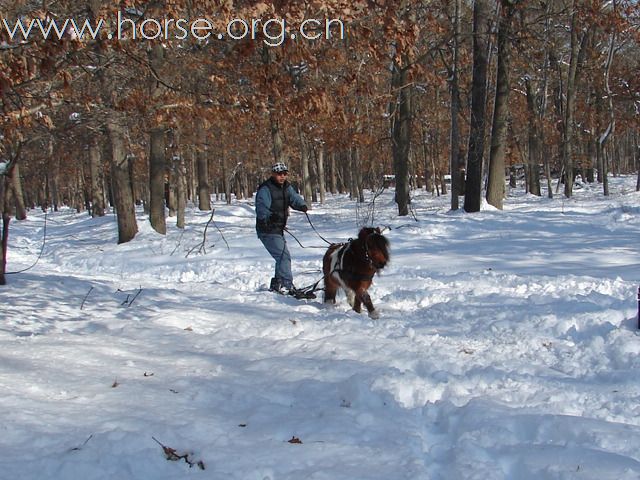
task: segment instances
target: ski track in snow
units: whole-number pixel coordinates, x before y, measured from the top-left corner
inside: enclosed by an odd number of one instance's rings
[[[539,198],[512,191],[502,212],[485,205],[479,215],[448,211],[448,198],[413,192],[414,217],[396,217],[392,191],[377,198],[373,223],[390,227],[392,262],[374,281],[370,297],[383,316],[377,322],[350,310],[343,294],[335,306],[274,295],[266,291],[273,264],[255,235],[253,206],[249,200],[218,205],[205,243],[206,253],[188,252],[200,242],[209,213],[190,209],[184,233],[171,225],[165,238],[154,233],[141,213],[139,217],[140,234],[132,241],[118,246],[114,215],[96,219],[68,210],[47,214],[44,254],[33,269],[9,277],[0,306],[0,405],[5,413],[0,424],[0,479],[290,479],[343,480],[640,479],[640,339],[637,332],[636,291],[639,282],[640,194],[634,191],[635,177],[611,178],[612,196],[603,198],[597,186],[581,188],[571,200]],[[315,227],[326,238],[340,243],[357,234],[356,220],[371,220],[371,210],[336,195],[309,213]],[[325,243],[312,231],[304,216],[293,213],[289,226],[305,248],[288,236],[298,286],[318,281]],[[11,222],[8,271],[20,270],[34,263],[42,245],[46,215],[33,211],[25,222]],[[205,472],[181,462],[168,462],[153,438],[207,465]]]

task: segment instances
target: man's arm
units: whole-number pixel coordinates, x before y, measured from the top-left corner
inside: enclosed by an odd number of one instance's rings
[[[259,221],[267,222],[269,220],[271,213],[271,209],[270,211],[272,201],[270,193],[268,187],[262,187],[257,191],[256,198],[256,216]]]
[[[297,193],[295,191],[291,185],[289,185],[288,190],[289,202],[291,207],[296,210],[306,212],[308,208],[303,197]]]

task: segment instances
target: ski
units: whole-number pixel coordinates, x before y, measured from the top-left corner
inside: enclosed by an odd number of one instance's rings
[[[287,297],[291,297],[299,300],[306,299],[313,299],[317,298],[316,294],[313,291],[305,289],[298,289],[283,291],[268,288],[260,288],[259,291],[266,291],[274,293],[283,296]]]

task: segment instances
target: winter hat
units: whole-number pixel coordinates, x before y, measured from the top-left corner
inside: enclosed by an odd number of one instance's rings
[[[288,172],[288,168],[286,164],[281,162],[278,162],[273,165],[271,170],[275,173],[284,172]]]

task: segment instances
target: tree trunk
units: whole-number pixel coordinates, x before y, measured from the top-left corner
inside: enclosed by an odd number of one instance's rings
[[[544,119],[547,113],[550,67],[553,63],[551,54],[552,48],[546,39],[544,43],[545,59],[545,66],[543,70],[543,84],[540,90],[541,101],[537,111],[537,120],[539,127],[539,131],[538,144],[546,178],[547,188],[547,198],[553,199],[553,192],[550,163],[550,159],[548,153],[548,147],[545,140]],[[550,34],[552,19],[551,15],[546,14],[544,35],[547,38]],[[551,1],[547,5],[547,14],[551,7]]]
[[[344,159],[340,162],[343,166],[343,176],[345,180],[345,187],[348,188],[349,196],[350,199],[357,199],[357,187],[356,187],[354,170],[356,167],[354,164],[354,159],[351,153],[350,148],[346,153],[342,151],[341,156]]]
[[[336,158],[338,154],[337,152],[332,152],[330,155],[331,160],[330,161],[330,190],[333,195],[338,194],[338,178]]]
[[[538,120],[538,114],[536,110],[537,98],[530,80],[527,78],[525,81],[527,105],[527,109],[529,116],[528,141],[527,172],[527,183],[529,187],[529,193],[537,196],[541,196],[540,179],[539,167],[542,158],[541,149],[541,129]]]
[[[481,206],[482,186],[482,170],[484,154],[486,90],[488,59],[488,36],[490,31],[489,12],[489,5],[487,0],[475,0],[473,14],[473,66],[472,85],[471,118],[468,155],[467,161],[464,209],[468,212],[478,212]]]
[[[311,205],[312,199],[312,182],[310,173],[309,156],[308,148],[306,147],[303,135],[301,133],[299,136],[301,144],[301,159],[302,181],[302,194],[306,201],[307,205]]]
[[[204,131],[200,121],[198,123],[197,130],[199,142],[196,153],[198,200],[199,210],[203,211],[207,211],[211,210],[211,194],[209,182],[208,149],[205,149],[204,142],[205,144]]]
[[[107,119],[107,130],[110,138],[112,155],[111,158],[111,170],[112,188],[117,217],[118,229],[118,243],[126,243],[134,238],[138,230],[135,213],[135,205],[131,180],[128,157],[125,151],[124,132],[124,128],[119,122],[117,118],[111,117]]]
[[[7,175],[0,175],[0,215],[2,218],[2,234],[0,237],[0,285],[6,285],[6,280],[5,276],[6,270],[7,253],[8,245],[8,232],[10,220],[10,216],[6,200],[6,191],[8,187],[9,178],[8,177],[9,172],[5,172]]]
[[[607,175],[608,165],[608,159],[605,151],[604,146],[600,141],[597,141],[596,146],[597,152],[597,156],[599,159],[599,164],[602,170],[603,195],[608,197],[609,193],[608,174]]]
[[[185,218],[187,198],[187,174],[184,159],[182,155],[178,155],[174,168],[177,178],[175,179],[176,185],[177,207],[177,220],[176,224],[177,228],[184,229],[185,227]]]
[[[0,285],[6,285],[6,279],[5,275],[6,271],[7,256],[8,244],[8,238],[10,218],[9,214],[3,211],[2,214],[2,227],[1,248],[0,271]],[[0,187],[0,195],[4,195],[3,191],[4,187]],[[0,179],[0,183],[4,184],[4,181]]]
[[[396,187],[395,200],[398,206],[398,216],[406,216],[409,212],[408,206],[410,201],[409,188],[409,157],[411,137],[411,87],[407,85],[407,69],[399,66],[395,60],[393,63],[391,84],[397,99],[392,108],[391,122],[392,138],[392,153]]]
[[[422,130],[422,143],[423,165],[424,176],[425,186],[425,191],[433,193],[433,172],[431,168],[431,161],[429,153],[428,142],[429,141],[427,132],[423,125]]]
[[[86,167],[85,162],[80,162],[76,174],[76,181],[74,197],[74,204],[76,209],[78,213],[83,212],[86,207],[86,196],[85,175],[85,171]]]
[[[284,151],[284,143],[282,138],[282,134],[276,114],[275,100],[273,95],[268,95],[267,102],[272,143],[273,162],[277,163],[280,162],[285,163],[286,157]],[[262,54],[262,61],[268,80],[271,80],[271,75],[269,74],[271,61],[270,47],[266,45],[263,45]]]
[[[509,108],[508,104],[510,89],[509,83],[510,53],[510,40],[511,22],[514,11],[514,3],[507,0],[501,0],[502,8],[500,18],[498,36],[498,52],[496,80],[496,90],[491,137],[491,143],[489,165],[489,174],[487,192],[487,199],[488,203],[499,209],[503,209],[503,202],[505,194],[505,174],[506,136],[508,129],[508,122]]]
[[[433,127],[430,132],[430,144],[429,153],[431,169],[430,170],[433,183],[431,191],[435,190],[436,195],[440,197],[441,191],[441,187],[440,185],[442,176],[436,163],[439,159],[440,153],[440,129]],[[439,105],[441,100],[441,92],[440,87],[435,86],[435,104]],[[435,125],[441,125],[441,109],[437,109],[435,115]]]
[[[353,182],[356,190],[357,198],[358,203],[364,203],[364,192],[362,178],[362,171],[358,146],[356,144],[351,150],[351,158],[352,172]]]
[[[177,202],[176,189],[177,185],[176,180],[176,175],[177,175],[175,171],[169,171],[168,181],[165,187],[165,199],[167,207],[167,211],[168,217],[172,218],[176,216],[177,210]]]
[[[227,156],[223,154],[222,163],[223,188],[225,196],[225,201],[227,205],[231,205],[231,182],[232,172],[229,172]]]
[[[18,220],[25,220],[27,216],[22,186],[20,178],[19,168],[19,164],[15,163],[9,175],[10,183],[8,186],[13,200],[13,206],[15,206],[15,218]]]
[[[57,213],[59,206],[59,188],[58,190],[59,183],[58,179],[59,175],[60,165],[59,159],[54,156],[54,149],[53,138],[51,137],[48,142],[47,150],[48,154],[49,169],[46,173],[48,194],[47,197],[49,206],[53,206],[53,210]]]
[[[640,144],[638,141],[638,136],[635,134],[633,144],[633,154],[635,161],[635,167],[637,170],[637,176],[636,191],[640,191]]]
[[[324,162],[324,147],[320,145],[317,157],[317,166],[319,185],[320,201],[321,205],[325,203],[326,187],[325,177]]]
[[[458,183],[460,166],[461,161],[460,156],[460,136],[459,115],[461,108],[460,102],[459,81],[459,74],[458,70],[459,66],[461,22],[461,0],[455,0],[454,25],[454,33],[453,64],[450,73],[450,93],[451,97],[450,108],[450,158],[449,165],[451,181],[451,210],[459,210],[459,201],[460,187]],[[443,192],[447,189],[443,182]]]
[[[564,112],[562,152],[562,160],[564,171],[564,191],[565,197],[569,198],[572,196],[574,176],[573,153],[573,142],[575,109],[577,86],[578,70],[580,61],[581,43],[584,45],[586,34],[582,33],[582,40],[579,39],[579,35],[578,14],[576,10],[575,1],[570,4],[572,13],[571,20],[570,45],[570,59],[566,85],[566,104]]]
[[[310,148],[308,152],[309,156],[309,162],[311,186],[311,198],[313,203],[318,203],[318,185],[317,162],[317,156],[316,152],[314,148]]]
[[[152,228],[157,232],[163,235],[166,235],[165,200],[165,176],[166,172],[165,149],[165,137],[163,128],[153,128],[150,133],[149,173],[149,185],[150,197],[149,208],[150,212],[149,217]]]
[[[91,182],[90,191],[91,189],[91,213],[92,217],[100,217],[105,215],[105,205],[104,176],[102,163],[101,148],[99,142],[99,136],[93,135],[89,143],[89,167]]]
[[[609,123],[605,131],[599,137],[598,142],[600,150],[603,151],[608,140],[615,132],[616,123],[615,118],[613,99],[613,94],[610,87],[610,71],[614,56],[616,39],[615,35],[615,31],[614,29],[610,35],[610,43],[607,58],[605,65],[604,77],[604,82],[605,92],[608,100],[609,114]],[[609,189],[607,163],[606,159],[603,163],[603,169],[602,173],[603,177],[603,194],[608,197],[609,193]],[[611,1],[614,14],[616,9],[616,0]]]

